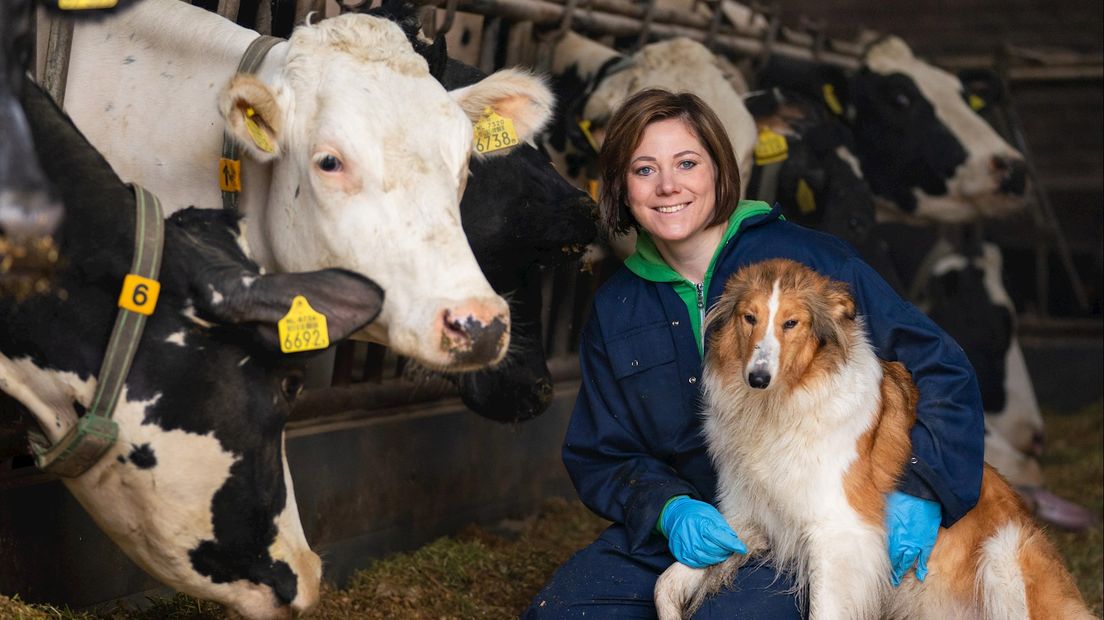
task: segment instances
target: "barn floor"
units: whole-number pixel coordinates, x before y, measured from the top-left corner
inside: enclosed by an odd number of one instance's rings
[[[441,538],[413,552],[392,555],[355,574],[344,589],[328,588],[314,618],[420,619],[515,618],[559,563],[596,536],[605,525],[577,502],[553,499],[538,513],[522,521],[504,522],[493,532],[471,526],[453,537]],[[1051,489],[1059,495],[1076,499],[1104,515],[1104,403],[1100,402],[1068,413],[1048,412],[1046,418],[1049,440],[1044,465]],[[99,613],[64,610],[42,605],[29,605],[0,596],[0,618],[83,620],[163,619],[214,620],[228,617],[218,606],[182,596],[152,602],[152,606],[140,611],[131,605]],[[1104,613],[1104,544],[1101,525],[1080,533],[1051,531],[1094,614]]]

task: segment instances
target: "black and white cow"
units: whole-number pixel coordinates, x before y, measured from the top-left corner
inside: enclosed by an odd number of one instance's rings
[[[858,71],[846,71],[832,66],[774,56],[756,76],[760,88],[783,86],[823,101],[851,127],[855,137],[857,155],[868,183],[878,197],[904,213],[928,220],[958,223],[1020,211],[1025,204],[1026,168],[1022,155],[1012,147],[968,105],[963,85],[957,77],[915,57],[906,43],[897,37],[888,36],[869,45]]]
[[[34,149],[26,119],[19,103],[23,80],[33,46],[32,27],[34,14],[32,1],[26,0],[0,2],[0,124],[0,295],[24,296],[37,289],[41,291],[48,287],[53,267],[52,254],[55,250],[51,238],[60,222],[63,209],[34,156]]]
[[[144,570],[176,590],[226,604],[247,618],[279,618],[310,609],[318,601],[322,563],[304,539],[284,450],[284,423],[301,385],[302,354],[281,355],[275,325],[299,294],[328,319],[330,340],[337,341],[374,320],[382,305],[382,290],[361,275],[338,269],[299,274],[264,275],[244,253],[237,217],[224,211],[188,209],[173,214],[165,223],[160,298],[144,332],[112,418],[119,426],[118,440],[103,458],[84,474],[63,481],[102,529]],[[55,443],[88,409],[115,314],[120,285],[130,265],[136,220],[134,195],[49,98],[33,86],[26,87],[25,107],[46,175],[58,188],[68,212],[58,236],[64,262],[56,277],[61,295],[39,295],[18,303],[0,298],[0,388],[23,405],[48,439]]]
[[[523,142],[509,149],[471,157],[470,172],[460,205],[462,226],[480,267],[495,291],[507,297],[510,305],[511,345],[505,359],[496,367],[482,371],[444,376],[457,385],[464,404],[483,417],[503,422],[517,422],[537,416],[551,404],[553,384],[545,358],[542,334],[542,272],[577,260],[597,235],[596,206],[587,194],[564,180],[552,165],[548,156],[529,143]],[[371,12],[400,23],[416,50],[427,59],[431,72],[450,92],[480,82],[487,76],[481,70],[448,57],[443,36],[432,43],[417,38],[420,27],[413,6],[402,2],[387,2]]]
[[[776,135],[785,141],[785,150],[776,152],[757,150],[756,163],[746,189],[746,197],[781,204],[787,220],[833,234],[845,240],[901,294],[906,292],[884,241],[876,232],[874,197],[854,154],[854,140],[850,130],[819,103],[795,93],[778,89],[753,92],[745,97],[745,103],[754,118],[763,142]]]

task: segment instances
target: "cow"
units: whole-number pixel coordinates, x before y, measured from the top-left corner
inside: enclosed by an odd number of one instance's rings
[[[64,209],[50,186],[36,159],[26,119],[18,102],[22,85],[22,76],[27,68],[33,43],[32,36],[33,3],[27,0],[0,3],[0,137],[0,262],[0,295],[21,298],[36,291],[45,292],[49,287],[56,254],[52,236],[60,222]]]
[[[494,368],[470,373],[454,373],[443,376],[458,387],[461,399],[469,409],[486,418],[502,422],[517,422],[536,417],[551,405],[553,387],[543,345],[541,277],[544,271],[577,261],[597,235],[596,206],[587,194],[565,181],[551,164],[548,155],[525,141],[513,147],[472,157],[469,177],[460,205],[462,226],[480,267],[495,291],[505,296],[510,302],[511,348],[503,362]],[[370,11],[400,24],[417,52],[426,58],[432,74],[449,90],[465,87],[483,80],[487,75],[479,69],[449,57],[444,36],[429,43],[418,36],[420,25],[413,6],[403,2],[387,2]]]
[[[476,84],[449,94],[433,79],[396,24],[366,15],[343,15],[301,26],[268,52],[255,75],[234,75],[240,58],[257,34],[206,11],[175,0],[148,0],[114,19],[75,27],[65,105],[76,122],[123,177],[142,183],[161,196],[169,213],[190,206],[219,206],[218,159],[224,130],[244,151],[239,202],[251,258],[268,271],[295,271],[344,266],[372,278],[389,292],[383,312],[359,337],[386,344],[426,366],[445,371],[477,370],[500,360],[508,346],[508,307],[485,280],[463,235],[458,206],[472,148],[473,122],[489,108],[511,118],[519,139],[526,140],[551,112],[551,94],[533,76],[517,71],[501,71]]]
[[[773,56],[754,77],[759,88],[786,87],[822,101],[853,129],[857,153],[866,179],[887,213],[927,221],[962,223],[1019,212],[1025,207],[1026,165],[1023,156],[1010,145],[968,105],[962,83],[956,76],[916,58],[906,43],[898,37],[886,36],[869,43],[859,69],[851,71],[816,62]]]
[[[1014,484],[1038,518],[1068,529],[1083,529],[1092,526],[1096,518],[1086,509],[1052,494],[1044,488],[1043,475],[1035,458],[1042,454],[1044,443],[1043,419],[1016,331],[1014,306],[1002,282],[1002,255],[997,245],[968,235],[959,247],[937,245],[926,276],[922,303],[928,315],[949,333],[963,348],[976,372],[985,410],[986,459]]]
[[[787,220],[835,235],[851,244],[865,261],[877,270],[898,293],[905,294],[905,289],[885,242],[876,232],[875,199],[855,156],[854,139],[849,129],[818,102],[794,93],[775,88],[746,94],[744,101],[755,120],[759,136],[754,169],[747,183],[746,193],[749,198],[780,204]]]
[[[266,274],[246,256],[239,217],[230,211],[189,208],[175,213],[165,221],[159,297],[143,332],[112,417],[118,426],[118,439],[88,471],[62,481],[98,524],[136,564],[164,583],[184,593],[226,604],[247,618],[279,618],[310,609],[318,601],[322,564],[305,541],[284,451],[284,424],[301,385],[303,353],[281,355],[276,325],[299,295],[327,319],[330,341],[337,342],[377,317],[384,300],[382,290],[369,279],[348,270],[332,269],[300,274]],[[0,388],[24,406],[50,443],[55,443],[88,411],[116,313],[120,287],[131,263],[136,225],[135,196],[51,100],[29,83],[24,103],[45,174],[58,188],[68,213],[58,233],[63,262],[56,279],[63,294],[36,295],[20,303],[0,298]]]

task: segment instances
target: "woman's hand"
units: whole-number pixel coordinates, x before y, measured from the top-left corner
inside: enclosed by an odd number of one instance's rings
[[[668,539],[671,552],[679,562],[694,568],[702,568],[722,562],[734,553],[747,554],[747,548],[717,509],[708,503],[692,499],[687,496],[678,496],[668,502],[662,512],[659,520],[660,530]]]
[[[941,508],[939,503],[900,492],[895,490],[886,497],[886,523],[888,550],[892,567],[891,580],[895,588],[915,564],[916,570],[916,578],[922,582],[927,575],[927,562],[935,545],[941,520]]]

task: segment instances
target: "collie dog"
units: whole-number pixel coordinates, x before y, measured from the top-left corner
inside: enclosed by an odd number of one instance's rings
[[[743,562],[768,560],[794,576],[799,594],[812,619],[1009,619],[1092,618],[1062,560],[1006,482],[992,468],[985,467],[979,504],[950,528],[940,529],[923,584],[911,573],[893,589],[884,524],[885,495],[893,490],[910,456],[909,432],[914,422],[917,392],[905,367],[877,359],[846,284],[823,277],[793,260],[772,260],[744,268],[728,281],[723,295],[707,318],[711,345],[705,363],[705,436],[718,476],[719,509],[750,551],[707,569],[695,569],[676,562],[658,579],[654,595],[660,620],[689,617],[707,596],[726,586]]]

